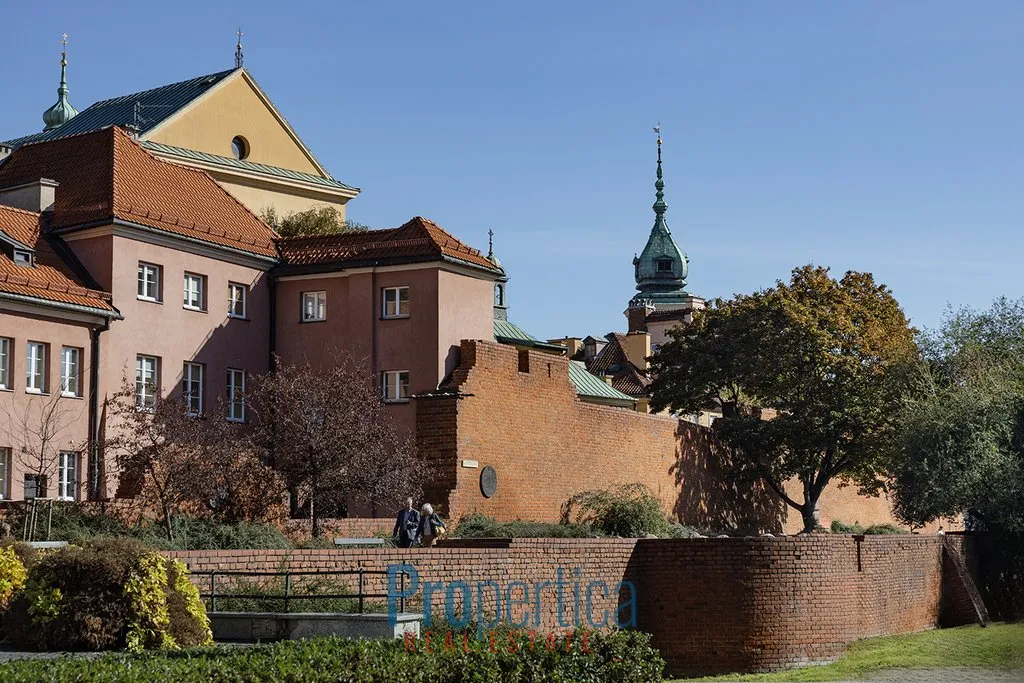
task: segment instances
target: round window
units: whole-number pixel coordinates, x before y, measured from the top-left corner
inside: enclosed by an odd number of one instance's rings
[[[232,139],[232,151],[234,158],[241,160],[247,158],[249,154],[249,146],[245,138],[237,136]]]

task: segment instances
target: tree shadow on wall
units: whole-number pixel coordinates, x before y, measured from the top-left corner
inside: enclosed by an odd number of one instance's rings
[[[671,469],[679,495],[673,509],[674,514],[682,524],[717,532],[731,532],[744,534],[781,533],[786,519],[786,504],[760,481],[752,482],[736,474],[732,452],[718,441],[712,429],[680,421],[676,431],[677,441],[675,462]]]

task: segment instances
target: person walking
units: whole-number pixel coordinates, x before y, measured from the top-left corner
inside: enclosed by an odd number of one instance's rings
[[[445,525],[438,515],[435,514],[431,505],[429,503],[422,505],[419,521],[418,534],[423,547],[430,547],[436,544],[437,538],[445,533]]]
[[[393,532],[393,536],[397,538],[398,547],[405,548],[409,548],[415,543],[420,523],[420,518],[419,514],[413,505],[413,500],[411,497],[406,499],[406,507],[399,511],[397,517]]]

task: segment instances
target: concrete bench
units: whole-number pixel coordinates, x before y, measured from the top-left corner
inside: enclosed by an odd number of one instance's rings
[[[382,538],[377,538],[335,538],[333,543],[337,546],[360,546],[364,545],[375,546],[382,546],[386,545],[386,540]]]

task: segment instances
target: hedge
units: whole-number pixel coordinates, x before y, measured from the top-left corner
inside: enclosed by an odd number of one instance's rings
[[[332,681],[343,683],[373,683],[391,681],[406,683],[457,683],[465,681],[584,683],[651,683],[661,680],[664,662],[645,634],[628,630],[606,634],[588,633],[585,652],[582,633],[549,641],[540,636],[532,640],[525,635],[497,640],[492,651],[490,642],[454,638],[448,648],[442,640],[434,643],[431,652],[424,652],[424,640],[418,640],[414,652],[402,641],[376,641],[321,638],[250,647],[206,648],[175,652],[156,652],[137,655],[108,655],[93,659],[23,660],[0,665],[0,677],[5,683],[95,681],[153,683],[169,681],[258,681],[289,683]]]

